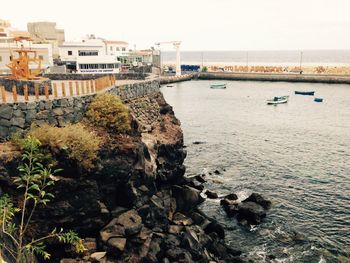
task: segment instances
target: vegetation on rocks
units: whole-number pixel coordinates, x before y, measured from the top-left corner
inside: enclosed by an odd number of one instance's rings
[[[103,94],[99,95],[92,101],[86,114],[87,119],[91,124],[109,129],[119,133],[124,133],[128,132],[131,128],[130,126],[129,113],[128,109],[117,96],[110,94]]]
[[[55,197],[50,191],[50,187],[54,184],[56,179],[55,174],[61,170],[52,170],[52,165],[45,165],[42,163],[43,155],[40,149],[41,144],[38,139],[29,136],[20,141],[23,149],[21,164],[18,168],[19,176],[12,181],[23,194],[17,206],[12,201],[9,195],[5,194],[0,197],[0,255],[8,255],[12,262],[20,263],[21,262],[33,262],[34,255],[40,255],[45,259],[49,259],[50,255],[45,249],[44,241],[55,238],[61,242],[70,244],[74,246],[77,252],[82,252],[84,249],[82,241],[75,232],[71,231],[65,233],[62,229],[58,231],[55,229],[50,233],[42,237],[27,239],[26,236],[29,231],[32,217],[37,207],[45,206]],[[20,214],[19,215],[16,221],[16,214]]]
[[[88,170],[94,167],[94,162],[98,157],[98,153],[101,142],[101,138],[82,124],[71,124],[64,127],[56,127],[46,124],[32,129],[29,133],[29,135],[39,140],[43,146],[48,148],[53,153],[66,153],[69,159],[76,161],[78,165],[87,170]]]

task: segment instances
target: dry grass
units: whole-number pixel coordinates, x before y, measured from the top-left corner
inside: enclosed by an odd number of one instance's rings
[[[86,114],[87,120],[93,125],[106,128],[113,131],[120,133],[125,133],[131,130],[130,124],[129,113],[128,109],[117,96],[110,94],[103,94],[97,96],[92,102],[89,106],[89,108]]]
[[[88,170],[94,167],[94,162],[98,157],[98,152],[100,148],[101,142],[101,138],[82,124],[71,124],[60,128],[51,126],[46,124],[39,127],[32,129],[29,133],[29,135],[39,139],[43,146],[48,148],[52,153],[56,154],[62,152],[66,152],[69,158],[77,162],[78,165],[87,170]]]

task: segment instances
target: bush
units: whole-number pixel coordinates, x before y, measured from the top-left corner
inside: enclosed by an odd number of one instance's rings
[[[131,129],[130,126],[129,114],[128,109],[117,96],[110,94],[103,94],[99,95],[92,101],[86,114],[87,119],[91,124],[109,129],[115,131],[119,133],[126,133]]]
[[[80,124],[71,124],[61,128],[52,126],[45,124],[39,127],[33,128],[29,133],[29,135],[38,139],[44,147],[48,147],[51,152],[56,154],[62,152],[62,151],[66,152],[69,158],[75,161],[83,168],[88,170],[93,168],[93,162],[97,159],[99,147],[101,143],[101,138],[94,133],[88,130],[84,125]]]

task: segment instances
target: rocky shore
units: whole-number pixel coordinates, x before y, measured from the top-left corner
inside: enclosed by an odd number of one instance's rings
[[[45,207],[40,207],[34,215],[28,238],[45,235],[55,228],[61,228],[76,231],[84,240],[85,252],[77,255],[66,246],[56,242],[47,242],[47,247],[52,256],[50,262],[72,263],[77,262],[201,262],[245,262],[241,257],[240,249],[230,247],[225,242],[225,229],[219,223],[205,215],[198,209],[198,205],[205,201],[205,195],[209,198],[217,198],[218,194],[208,191],[202,193],[205,179],[200,177],[190,179],[185,177],[185,168],[183,164],[186,155],[180,123],[176,118],[171,106],[166,103],[161,93],[127,101],[132,117],[132,131],[125,135],[109,133],[103,130],[95,129],[104,140],[99,153],[99,161],[95,164],[95,168],[89,171],[78,169],[76,163],[57,155],[58,166],[64,169],[52,190],[55,199]],[[239,221],[245,220],[250,223],[259,223],[265,215],[270,203],[258,195],[253,195],[243,202],[238,204],[234,194],[224,197],[221,203],[229,216],[236,216]],[[8,193],[16,200],[18,193],[12,179],[17,175],[18,160],[16,149],[9,143],[3,143],[0,149],[0,193]],[[44,261],[38,257],[37,262]]]

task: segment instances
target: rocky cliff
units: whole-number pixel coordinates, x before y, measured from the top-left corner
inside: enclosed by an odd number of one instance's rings
[[[86,251],[82,254],[75,254],[64,245],[52,242],[47,244],[49,251],[52,255],[50,262],[211,262],[241,262],[239,257],[240,252],[232,249],[224,243],[225,232],[221,226],[198,211],[196,206],[204,201],[194,183],[184,177],[185,169],[183,162],[186,156],[183,144],[183,134],[171,106],[166,103],[161,93],[151,95],[127,101],[132,117],[132,132],[126,135],[115,134],[97,129],[104,142],[99,153],[99,160],[92,171],[79,170],[75,164],[64,158],[58,158],[59,166],[64,169],[52,190],[55,198],[48,206],[39,208],[34,216],[30,231],[30,236],[37,236],[49,233],[54,227],[74,230],[83,238]],[[17,170],[18,159],[8,157],[16,155],[16,151],[8,142],[0,145],[0,194],[7,192],[17,199],[17,191],[12,182]]]

